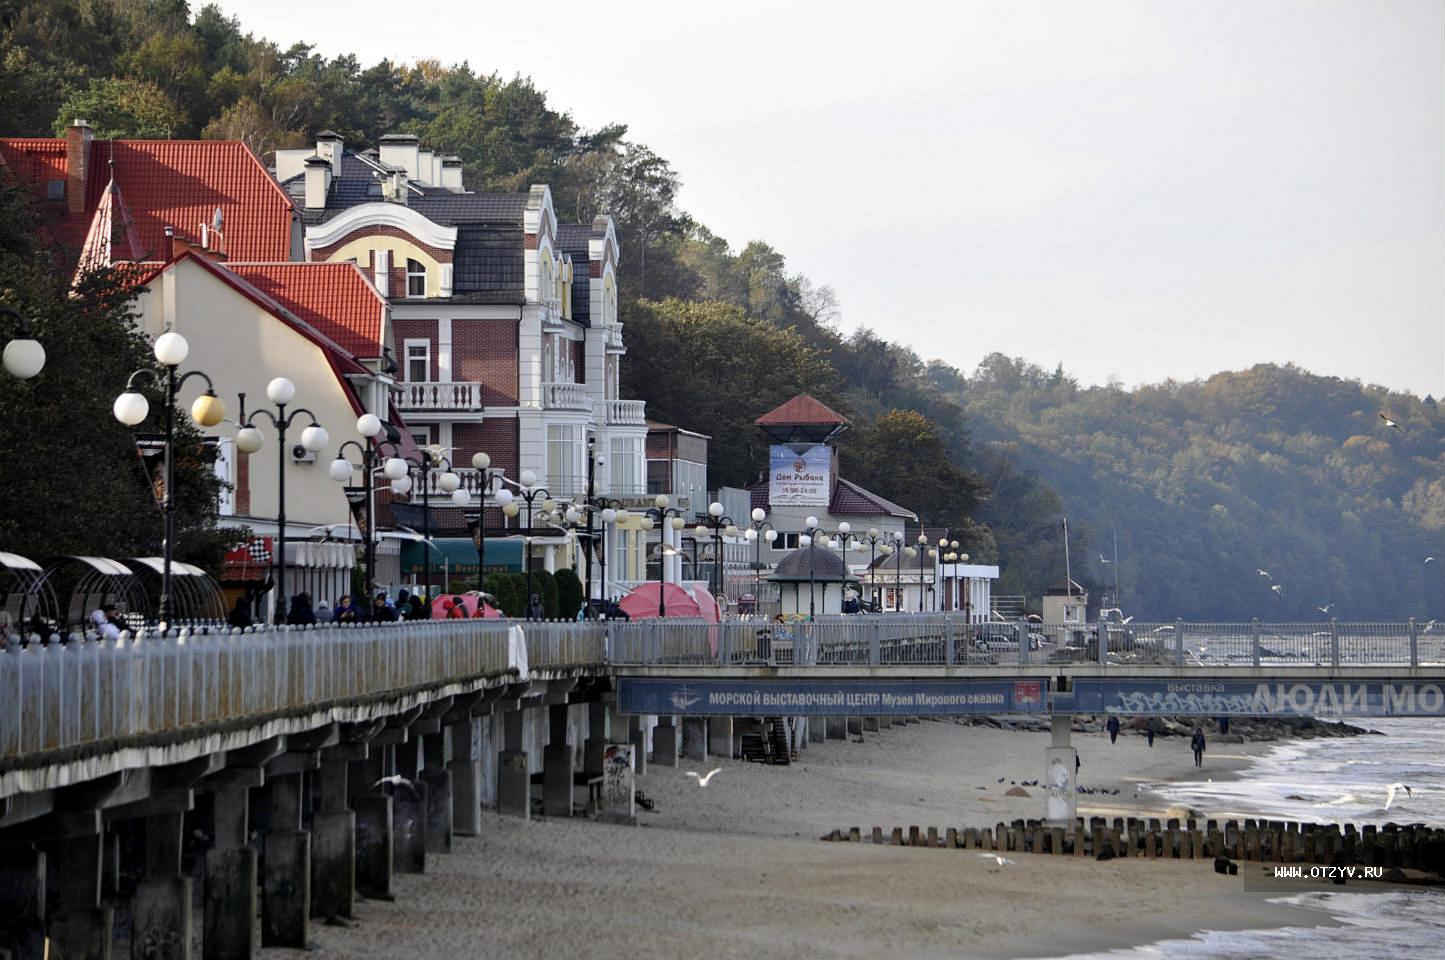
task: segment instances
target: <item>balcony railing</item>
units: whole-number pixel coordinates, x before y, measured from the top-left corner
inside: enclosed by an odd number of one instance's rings
[[[476,382],[403,382],[396,385],[399,410],[406,411],[474,411],[482,409],[482,397],[481,384]]]
[[[645,425],[645,400],[625,400],[611,399],[606,401],[606,422],[610,425]]]
[[[564,383],[542,382],[542,404],[545,409],[562,410],[570,410],[590,412],[592,408],[592,400],[587,396],[585,386],[577,383]]]
[[[606,349],[619,352],[625,350],[625,346],[623,340],[623,324],[619,322],[606,325],[603,329],[605,334],[605,345]]]

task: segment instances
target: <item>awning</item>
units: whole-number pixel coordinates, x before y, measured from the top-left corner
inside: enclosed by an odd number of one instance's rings
[[[427,554],[429,553],[433,572],[438,574],[444,567],[453,574],[476,574],[478,565],[477,549],[470,538],[433,538],[430,549],[425,542],[404,542],[401,546],[401,571],[403,575],[417,576],[424,573]],[[522,545],[519,540],[487,539],[485,557],[487,570],[495,572],[519,572],[523,570]]]

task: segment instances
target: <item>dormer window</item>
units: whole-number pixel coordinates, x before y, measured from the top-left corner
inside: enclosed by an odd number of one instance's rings
[[[427,274],[425,265],[413,259],[408,259],[406,267],[406,297],[411,298],[420,298],[426,296],[426,282]]]

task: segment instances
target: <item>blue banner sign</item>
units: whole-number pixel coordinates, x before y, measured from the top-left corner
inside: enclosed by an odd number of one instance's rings
[[[1052,705],[1060,712],[1155,715],[1361,717],[1445,717],[1445,686],[1438,682],[1262,682],[1231,680],[1178,681],[1174,680],[1091,679],[1074,679],[1072,696],[1055,692]]]
[[[623,678],[618,679],[618,708],[626,714],[754,716],[775,715],[800,716],[899,716],[1031,713],[1044,713],[1048,690],[1048,680],[962,680],[781,679]]]

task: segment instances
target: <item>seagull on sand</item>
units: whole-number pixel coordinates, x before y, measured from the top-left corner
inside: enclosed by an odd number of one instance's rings
[[[706,788],[714,775],[720,772],[722,768],[714,768],[704,776],[694,771],[688,771],[687,776],[696,780],[699,787]]]
[[[1380,419],[1384,422],[1387,427],[1399,430],[1403,429],[1399,424],[1392,419],[1384,412],[1380,412],[1379,415]]]
[[[1011,859],[992,853],[979,853],[978,856],[985,859],[991,859],[995,862],[997,866],[1012,865],[1016,865],[1016,862]]]
[[[1386,786],[1387,794],[1386,802],[1383,809],[1388,810],[1393,802],[1398,790],[1403,789],[1409,798],[1413,796],[1411,788],[1403,783],[1393,783]]]
[[[1260,576],[1264,577],[1267,579],[1272,579],[1272,578],[1269,572],[1261,568],[1257,568],[1256,573]]]
[[[1282,597],[1282,585],[1276,584],[1272,585],[1270,589],[1278,595]]]

